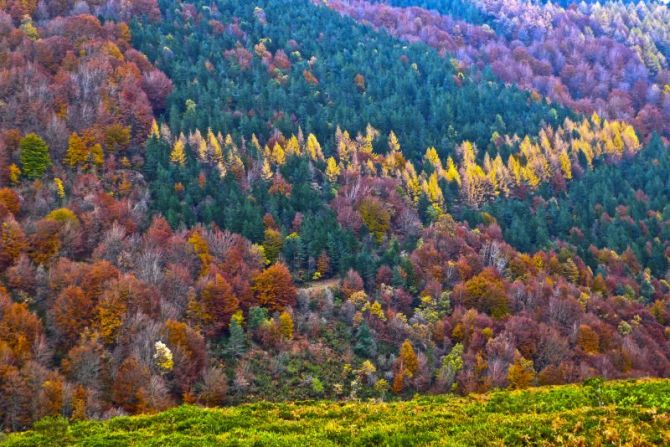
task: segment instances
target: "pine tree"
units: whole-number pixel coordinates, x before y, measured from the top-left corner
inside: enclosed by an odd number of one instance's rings
[[[226,355],[230,357],[235,358],[239,357],[243,355],[246,349],[246,339],[243,328],[241,326],[236,320],[232,320],[229,327],[229,335],[224,351]]]
[[[356,342],[354,346],[354,352],[358,355],[362,357],[369,358],[373,357],[376,353],[377,349],[376,341],[374,339],[366,322],[364,320],[359,326],[356,331],[355,338]]]

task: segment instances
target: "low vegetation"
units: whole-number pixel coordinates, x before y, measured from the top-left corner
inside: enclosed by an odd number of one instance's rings
[[[115,418],[105,421],[90,421],[70,424],[64,419],[47,418],[35,424],[33,431],[10,435],[2,445],[11,446],[83,445],[90,446],[120,446],[261,445],[266,446],[327,445],[442,445],[451,446],[480,445],[637,445],[668,445],[670,441],[670,380],[648,380],[604,382],[597,378],[580,385],[555,386],[519,391],[504,391],[466,397],[446,396],[432,397],[424,396],[401,402],[332,402],[256,403],[221,409],[208,409],[192,406],[182,406],[154,415]]]

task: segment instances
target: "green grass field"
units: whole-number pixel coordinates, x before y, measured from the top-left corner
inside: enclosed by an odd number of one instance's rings
[[[218,409],[207,409],[191,406],[183,406],[159,414],[133,417],[120,417],[105,421],[91,421],[69,424],[63,419],[49,419],[38,422],[33,431],[15,434],[0,439],[2,446],[55,446],[62,445],[95,446],[293,446],[301,447],[345,445],[372,446],[437,445],[442,446],[496,446],[537,445],[541,446],[628,445],[633,446],[670,445],[670,380],[650,380],[603,382],[595,380],[586,384],[538,388],[525,391],[498,392],[465,397],[443,396],[422,396],[410,401],[385,403],[371,402],[332,402],[256,403]]]

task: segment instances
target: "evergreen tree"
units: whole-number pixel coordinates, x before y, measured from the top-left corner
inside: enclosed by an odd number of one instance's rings
[[[237,358],[243,355],[246,350],[246,338],[243,329],[237,320],[232,320],[229,327],[229,336],[225,345],[224,354],[231,358]]]
[[[364,320],[359,326],[356,331],[355,338],[356,342],[354,346],[354,352],[361,357],[370,358],[377,354],[377,345],[366,322]]]

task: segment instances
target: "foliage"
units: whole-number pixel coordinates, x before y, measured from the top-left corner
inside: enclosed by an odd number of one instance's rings
[[[667,278],[668,150],[654,129],[665,131],[663,115],[667,109],[664,36],[659,8],[579,4],[565,10],[552,4],[475,3],[464,9],[458,0],[420,3],[480,24],[473,25],[418,8],[399,9],[364,2],[277,0],[176,3],[172,0],[47,2],[8,0],[0,5],[0,315],[0,430],[20,431],[43,419],[27,438],[82,435],[97,424],[66,422],[162,411],[181,404],[228,405],[257,400],[389,399],[444,392],[479,393],[498,388],[590,381],[587,386],[562,389],[592,417],[621,390],[591,378],[667,377],[670,367],[670,285]],[[248,443],[271,444],[277,432],[307,444],[338,443],[384,444],[439,443],[455,435],[438,427],[378,425],[389,405],[345,411],[323,402],[329,419],[315,428],[296,425],[312,417],[289,404],[258,404],[267,413]],[[522,405],[568,405],[558,396],[534,404],[533,393],[427,400],[429,420],[455,419],[433,411],[432,402],[466,405],[465,417],[487,410],[482,433],[463,432],[462,444],[530,442],[549,433],[575,442],[627,443],[632,432],[605,432],[574,422],[585,414],[569,412],[570,424],[544,425]],[[250,425],[231,426],[233,417],[195,434],[214,438],[211,427],[223,427],[214,442],[230,442]],[[162,416],[188,430],[192,406]],[[386,29],[410,44],[341,16],[337,10]],[[647,36],[619,22],[643,17]],[[652,445],[666,440],[648,425],[642,431]],[[664,393],[639,400],[664,409]],[[528,420],[504,419],[504,407],[525,414]],[[155,430],[151,442],[171,445],[164,430]],[[411,415],[417,403],[389,403]],[[636,403],[640,394],[629,388],[631,398],[615,404]],[[207,421],[218,413],[198,413]],[[561,31],[566,45],[555,45]],[[666,390],[650,384],[649,393]]]
[[[255,293],[256,299],[259,304],[272,310],[282,310],[288,306],[294,306],[296,298],[296,291],[292,281],[290,273],[286,266],[281,263],[277,263],[264,270],[255,277],[253,281],[253,289]]]
[[[51,164],[51,160],[49,154],[49,149],[45,141],[36,134],[31,133],[22,138],[19,145],[20,155],[20,159],[23,173],[30,179],[36,179],[42,177]]]
[[[580,3],[578,8],[561,6],[572,1],[531,3],[515,0],[497,2],[475,1],[474,6],[486,17],[486,23],[457,14],[457,5],[442,7],[431,2],[397,0],[389,3],[399,6],[426,6],[439,12],[413,7],[392,7],[380,2],[332,0],[328,6],[363,23],[369,24],[411,42],[422,41],[444,53],[449,52],[464,66],[480,66],[488,63],[498,78],[553,100],[587,115],[597,111],[610,119],[622,119],[634,124],[645,137],[655,131],[668,136],[670,129],[667,124],[669,98],[661,93],[670,75],[668,68],[668,7],[655,2],[638,5],[632,2]]]
[[[666,380],[603,383],[598,395],[588,392],[592,385],[575,385],[534,389],[530,391],[502,392],[467,398],[422,396],[410,401],[385,403],[328,401],[272,404],[263,402],[221,409],[205,409],[186,405],[155,415],[114,418],[106,421],[65,424],[61,430],[42,430],[10,435],[4,446],[49,445],[66,442],[76,445],[116,443],[132,443],[138,446],[163,444],[234,445],[251,445],[258,444],[284,446],[302,444],[319,445],[398,444],[428,445],[436,443],[449,446],[501,443],[512,446],[540,443],[559,444],[567,441],[581,444],[600,443],[605,445],[634,442],[658,445],[668,441],[667,419],[669,386]]]
[[[289,3],[269,0],[252,3],[237,0],[220,4],[214,9],[200,1],[175,9],[170,0],[160,2],[163,18],[160,22],[134,23],[132,40],[139,49],[174,81],[175,93],[168,99],[166,120],[174,133],[208,129],[231,133],[234,139],[255,135],[273,149],[274,143],[266,130],[271,127],[286,135],[298,133],[298,125],[306,134],[313,133],[329,151],[335,148],[333,133],[337,125],[354,133],[363,132],[369,123],[385,136],[394,130],[407,158],[419,159],[428,146],[436,146],[443,156],[465,139],[473,141],[483,150],[492,147],[491,136],[494,132],[524,135],[537,133],[542,122],[556,124],[570,114],[565,110],[550,106],[542,101],[529,100],[528,94],[495,82],[486,73],[459,79],[457,71],[434,51],[422,46],[408,46],[347,20],[325,7],[317,7],[304,0]],[[354,81],[359,73],[366,79],[366,88],[362,93]],[[197,108],[186,108],[187,101],[198,102]],[[226,98],[224,107],[216,98]],[[290,36],[284,31],[290,27]]]

